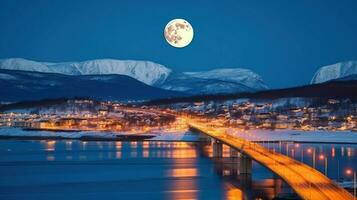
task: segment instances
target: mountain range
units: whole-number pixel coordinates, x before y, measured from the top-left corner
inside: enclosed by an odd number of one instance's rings
[[[145,100],[159,98],[164,98],[179,96],[183,96],[185,95],[178,92],[165,90],[147,85],[135,79],[128,76],[115,74],[105,75],[67,75],[55,73],[29,72],[31,71],[10,70],[0,69],[0,102],[11,102],[26,101],[46,99],[66,98],[85,97],[96,99],[111,100]]]
[[[167,78],[171,72],[171,70],[159,64],[148,61],[116,60],[112,59],[108,59],[92,60],[80,62],[66,62],[60,63],[38,62],[30,60],[19,58],[12,58],[8,59],[4,59],[0,60],[0,69],[31,71],[49,73],[56,73],[68,75],[99,75],[116,74],[129,76],[142,82],[146,84],[151,85],[159,84]]]
[[[239,93],[266,91],[268,88],[262,79],[259,75],[248,69],[236,68],[221,68],[208,71],[190,72],[179,72],[153,62],[146,61],[104,59],[91,60],[80,62],[62,62],[58,63],[48,62],[40,62],[19,58],[0,59],[0,101],[10,101],[33,100],[44,98],[73,97],[89,97],[103,99],[137,99],[168,98],[181,96],[194,95]],[[357,61],[348,61],[322,67],[317,71],[311,81],[311,84],[316,84],[334,80],[357,80]]]
[[[129,76],[141,82],[154,87],[169,90],[177,91],[189,94],[222,93],[243,92],[264,90],[268,88],[260,76],[248,69],[234,68],[226,68],[200,72],[178,72],[156,63],[148,61],[120,60],[108,59],[91,60],[80,62],[64,62],[58,63],[40,62],[19,58],[0,59],[0,69],[12,70],[29,71],[43,73],[54,73],[73,76],[90,75],[94,75],[99,76],[113,74]]]

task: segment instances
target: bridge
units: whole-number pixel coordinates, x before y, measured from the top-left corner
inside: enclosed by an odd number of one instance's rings
[[[317,170],[305,164],[295,160],[289,157],[276,152],[274,152],[260,145],[238,137],[232,136],[226,133],[226,129],[208,126],[207,123],[203,123],[195,120],[189,120],[188,124],[191,129],[195,130],[212,139],[213,143],[213,156],[218,157],[222,156],[222,145],[224,144],[228,146],[233,150],[241,152],[239,167],[239,173],[251,174],[252,159],[261,164],[283,179],[302,199],[313,200],[351,200],[355,199],[350,193],[335,183]]]

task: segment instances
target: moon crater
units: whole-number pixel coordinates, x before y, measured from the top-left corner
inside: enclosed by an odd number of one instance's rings
[[[185,47],[191,43],[193,39],[193,35],[194,35],[193,29],[190,23],[183,19],[174,19],[169,22],[166,26],[164,30],[164,36],[167,42],[174,47],[181,48]]]

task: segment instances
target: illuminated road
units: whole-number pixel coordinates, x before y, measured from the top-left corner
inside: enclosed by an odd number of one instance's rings
[[[318,171],[312,168],[311,167],[279,153],[274,152],[258,144],[227,134],[225,128],[210,127],[207,122],[200,122],[192,119],[188,121],[189,126],[203,133],[208,136],[218,140],[231,147],[239,150],[250,157],[254,160],[266,167],[279,176],[289,184],[301,198],[312,200],[342,200],[355,199],[349,192],[340,187],[327,177]]]

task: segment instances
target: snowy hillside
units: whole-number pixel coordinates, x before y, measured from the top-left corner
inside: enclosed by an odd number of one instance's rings
[[[189,75],[185,73],[172,73],[163,84],[159,85],[159,87],[165,89],[170,90],[179,91],[191,94],[207,94],[224,93],[247,92],[256,91],[257,89],[249,87],[244,84],[240,83],[237,81],[228,81],[211,78],[201,78]]]
[[[317,71],[311,81],[311,84],[313,84],[325,82],[333,79],[337,79],[357,74],[357,61],[350,61],[346,62],[342,62],[322,67]]]
[[[97,99],[112,100],[145,100],[159,98],[165,98],[179,96],[183,94],[172,91],[169,91],[147,85],[131,77],[123,75],[68,75],[52,73],[32,72],[27,71],[7,70],[0,69],[0,102],[13,102],[29,100],[36,100],[47,99],[64,98],[85,97]]]
[[[28,60],[20,58],[12,58],[8,59],[1,59],[0,62],[0,69],[19,70],[30,71],[47,72],[51,72],[47,65],[39,62]]]
[[[69,75],[101,75],[116,74],[129,76],[146,84],[160,88],[194,94],[223,93],[245,92],[263,90],[267,88],[262,79],[259,75],[247,69],[235,68],[217,69],[204,72],[177,72],[159,64],[147,61],[120,60],[108,59],[103,59],[91,60],[80,62],[67,62],[59,63],[37,62],[20,58],[12,58],[0,60],[0,69],[30,71],[50,73],[55,73]]]
[[[136,79],[149,85],[157,84],[163,82],[171,72],[171,70],[159,64],[147,61],[118,60],[110,59],[102,59],[79,62],[51,63],[37,62],[29,60],[18,58],[12,58],[10,59],[0,60],[0,69],[19,70],[29,71],[46,72],[57,73],[69,75],[98,75],[113,74],[126,75]]]
[[[257,74],[248,69],[236,68],[224,68],[222,69],[216,69],[208,71],[198,72],[186,72],[185,74],[189,75],[193,77],[205,79],[211,79],[236,83],[243,84],[248,87],[252,88],[256,90],[261,90],[266,89],[268,88],[263,81],[261,77]]]

